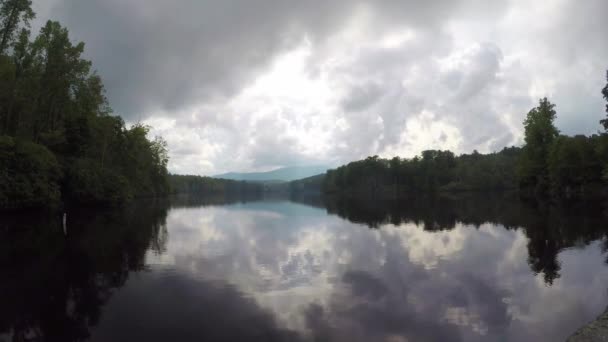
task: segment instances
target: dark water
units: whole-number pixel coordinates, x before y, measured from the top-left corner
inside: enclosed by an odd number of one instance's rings
[[[0,341],[437,341],[561,341],[602,312],[608,304],[607,221],[600,208],[590,204],[554,207],[488,197],[394,202],[308,199],[297,202],[276,200],[227,204],[193,200],[164,203],[141,203],[125,209],[108,211],[73,210],[68,213],[68,235],[63,234],[59,217],[36,214],[4,215],[0,220]]]

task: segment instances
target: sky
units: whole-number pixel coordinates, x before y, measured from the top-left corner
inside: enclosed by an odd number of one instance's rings
[[[370,1],[348,0],[218,0],[33,0],[37,15],[34,30],[48,19],[57,20],[69,28],[72,40],[86,42],[85,57],[91,60],[105,84],[111,107],[130,124],[141,122],[153,126],[152,135],[161,135],[168,143],[170,154],[169,171],[174,173],[210,175],[231,171],[264,171],[284,166],[305,165],[335,166],[371,155],[412,157],[427,149],[449,149],[457,153],[492,152],[507,146],[522,144],[524,115],[545,95],[557,106],[557,128],[564,134],[592,134],[600,130],[599,120],[605,115],[601,89],[605,85],[608,66],[607,0],[495,0],[384,0]]]

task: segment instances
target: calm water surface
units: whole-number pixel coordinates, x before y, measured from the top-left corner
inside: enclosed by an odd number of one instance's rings
[[[64,236],[58,216],[29,213],[0,218],[0,341],[396,341],[560,341],[605,310],[608,303],[607,231],[606,216],[591,204],[569,209],[541,206],[492,198],[449,199],[392,202],[339,200],[272,200],[225,204],[193,200],[164,203],[143,203],[119,210],[93,211],[75,209],[68,213],[68,234]]]

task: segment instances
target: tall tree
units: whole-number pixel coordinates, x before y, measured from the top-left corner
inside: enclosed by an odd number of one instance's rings
[[[61,26],[58,22],[48,21],[34,42],[34,48],[37,52],[37,62],[41,69],[39,84],[40,93],[37,94],[35,103],[37,116],[34,126],[34,136],[36,141],[40,141],[41,134],[50,133],[60,128],[60,121],[76,110],[72,105],[74,96],[85,82],[90,73],[91,62],[81,58],[84,48],[84,43],[72,44],[69,38],[68,30]]]
[[[608,101],[608,70],[606,73],[607,85],[602,89],[602,93],[605,100]],[[607,118],[600,121],[600,122],[608,133],[608,104],[606,104],[606,108]]]
[[[519,162],[518,174],[521,187],[534,187],[537,192],[545,192],[548,188],[548,169],[547,165],[550,148],[555,139],[559,136],[559,132],[554,125],[554,121],[556,117],[555,105],[550,102],[546,97],[539,101],[539,105],[528,112],[526,119],[524,120],[525,134],[525,146]]]
[[[19,111],[15,113],[14,109],[16,100],[19,90],[24,90],[21,82],[31,65],[32,61],[31,48],[31,44],[29,40],[30,35],[30,31],[24,28],[21,31],[14,45],[12,60],[14,66],[10,79],[7,79],[6,85],[8,85],[9,89],[6,93],[8,97],[6,100],[6,108],[2,108],[5,122],[5,132],[12,136],[16,136],[19,127]],[[27,92],[32,92],[32,89],[26,89]]]
[[[0,55],[3,54],[13,39],[18,29],[20,24],[23,24],[29,28],[29,22],[36,16],[31,7],[33,1],[29,0],[5,0],[0,3]]]

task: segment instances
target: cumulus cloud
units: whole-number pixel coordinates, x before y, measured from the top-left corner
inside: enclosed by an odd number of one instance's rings
[[[155,133],[165,136],[171,150],[171,172],[210,174],[233,170],[260,170],[287,165],[321,163],[334,165],[373,154],[412,156],[427,148],[450,148],[457,152],[492,151],[521,142],[521,121],[540,96],[549,96],[558,106],[558,127],[567,134],[596,132],[603,108],[600,92],[608,58],[608,42],[603,36],[608,26],[602,15],[608,12],[608,3],[602,0],[549,2],[460,0],[406,1],[389,0],[373,1],[232,1],[92,0],[34,0],[38,23],[49,18],[58,19],[68,26],[73,38],[87,42],[86,52],[104,80],[113,109],[131,122],[142,121],[155,125]]]

